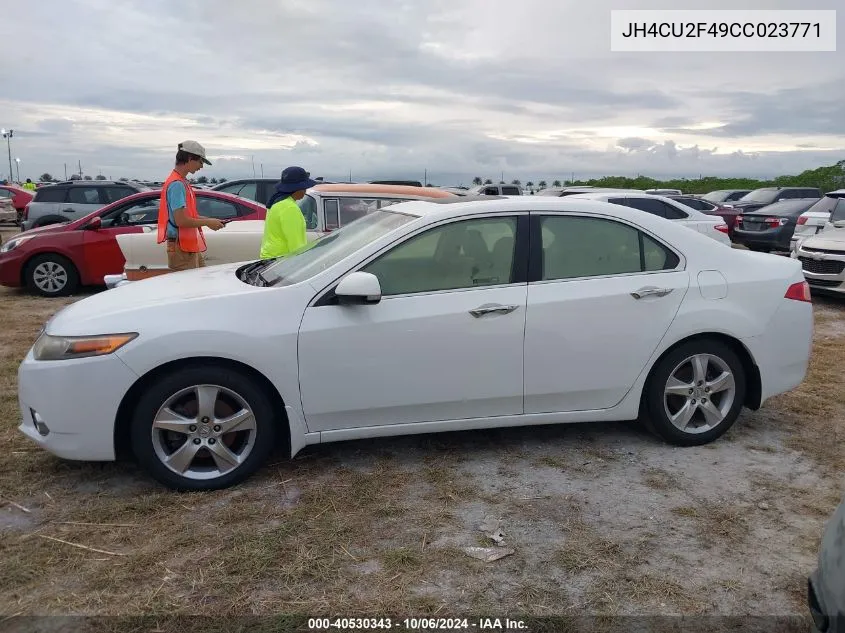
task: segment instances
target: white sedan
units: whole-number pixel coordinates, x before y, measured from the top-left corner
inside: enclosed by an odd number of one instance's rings
[[[576,194],[578,199],[586,199],[597,200],[630,207],[668,219],[684,225],[713,239],[726,245],[731,246],[728,226],[720,216],[709,215],[667,197],[654,194],[623,190],[616,192],[601,192]]]
[[[283,259],[224,265],[163,275],[82,299],[52,317],[19,368],[20,431],[57,456],[77,460],[110,460],[133,454],[155,479],[177,490],[217,489],[235,484],[259,468],[279,441],[293,457],[307,444],[383,436],[525,425],[642,419],[668,443],[693,446],[717,439],[731,426],[744,406],[755,410],[771,397],[793,389],[806,377],[814,322],[808,288],[798,261],[726,247],[681,225],[623,206],[594,201],[535,197],[411,201],[380,209]]]

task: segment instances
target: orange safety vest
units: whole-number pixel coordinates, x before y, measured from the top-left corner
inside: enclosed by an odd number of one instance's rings
[[[167,197],[167,187],[173,182],[178,180],[184,184],[186,192],[186,213],[188,217],[195,218],[199,217],[197,209],[195,193],[191,186],[175,169],[164,183],[160,197],[158,219],[158,232],[157,241],[162,244],[167,238],[167,227],[169,220]],[[201,228],[177,227],[177,244],[183,252],[206,252],[206,243]]]

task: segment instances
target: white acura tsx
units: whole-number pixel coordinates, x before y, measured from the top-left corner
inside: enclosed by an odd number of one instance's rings
[[[308,444],[370,437],[510,426],[640,419],[670,444],[695,446],[717,439],[734,423],[742,408],[758,409],[769,398],[799,386],[808,370],[813,322],[809,291],[798,261],[730,248],[684,226],[635,209],[599,201],[536,197],[403,202],[369,214],[284,259],[223,265],[151,278],[80,300],[52,317],[19,368],[20,431],[57,456],[75,460],[112,460],[131,454],[160,482],[177,490],[215,489],[233,485],[257,470],[280,441],[292,457]]]

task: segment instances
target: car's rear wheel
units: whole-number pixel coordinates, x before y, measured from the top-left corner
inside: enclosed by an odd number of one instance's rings
[[[276,435],[276,420],[271,400],[253,380],[241,373],[225,367],[211,365],[184,368],[163,376],[147,389],[137,405],[132,422],[131,435],[132,449],[140,464],[158,481],[175,490],[212,490],[230,487],[243,481],[261,467],[274,448]]]
[[[671,444],[689,446],[706,444],[720,437],[734,424],[742,409],[746,393],[746,377],[742,363],[734,351],[721,342],[710,339],[698,339],[681,345],[661,359],[652,370],[644,396],[644,412],[653,431]]]
[[[52,297],[70,295],[79,288],[79,274],[73,263],[63,255],[51,253],[35,256],[27,265],[25,271],[25,280],[28,287],[35,292],[43,296]]]

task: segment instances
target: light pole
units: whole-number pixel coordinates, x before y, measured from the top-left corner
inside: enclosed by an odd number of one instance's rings
[[[13,130],[0,129],[0,133],[7,141],[7,145],[9,164],[9,179],[12,180],[14,175],[12,169],[12,165],[10,145],[10,140],[13,135]]]
[[[21,160],[18,156],[15,159],[16,164],[17,180],[17,181],[20,185],[21,180],[20,178],[19,167]]]

